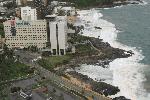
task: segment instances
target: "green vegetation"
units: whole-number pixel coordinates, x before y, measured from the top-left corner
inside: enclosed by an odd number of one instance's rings
[[[0,64],[1,68],[0,66],[0,77],[1,75],[0,80],[3,81],[8,80],[16,78],[27,75],[28,73],[29,67],[17,61],[18,62],[12,63],[14,62],[2,63]]]
[[[23,48],[24,52],[25,51],[37,52],[38,50],[37,46],[35,46],[31,45],[31,46],[26,47],[28,48]]]
[[[27,75],[29,71],[29,66],[27,66],[24,64],[23,64],[16,60],[15,56],[14,58],[13,50],[9,50],[5,45],[4,50],[5,51],[1,54],[0,55],[0,74],[1,78],[0,76],[0,81],[3,81],[12,79],[23,76]]]
[[[71,55],[65,55],[61,56],[52,56],[45,58],[42,59],[37,62],[43,67],[49,70],[51,70],[56,67],[60,65],[67,64],[70,60],[72,57]]]
[[[30,74],[30,70],[29,66],[25,66],[27,65],[21,63],[17,60],[16,59],[14,56],[13,50],[9,50],[5,45],[4,48],[4,52],[2,53],[0,53],[0,94],[0,98],[2,98],[2,100],[5,100],[4,96],[5,98],[6,96],[7,98],[8,93],[7,94],[8,90],[5,86],[6,85],[8,85],[9,81],[7,84],[7,81],[5,85],[5,83],[1,83],[2,82],[8,80],[8,81],[13,79],[17,79],[17,78],[25,76],[29,74]],[[7,100],[9,99],[6,98],[6,99]]]
[[[38,83],[37,84],[33,84],[32,87],[32,89],[36,89],[42,86]]]
[[[86,36],[81,36],[83,35],[75,34],[77,35],[69,36],[70,40],[69,38],[68,43],[72,43],[70,44],[75,45],[76,51],[76,53],[74,54],[69,54],[61,56],[54,56],[46,57],[42,59],[41,59],[38,61],[39,65],[40,65],[45,68],[51,71],[53,71],[53,69],[57,67],[62,65],[67,64],[70,62],[73,57],[81,55],[80,56],[94,55],[93,54],[97,55],[95,54],[99,53],[94,49],[93,48],[88,42],[88,40],[92,39],[91,38]]]
[[[0,23],[0,34],[3,38],[5,36],[4,32],[4,28],[3,23]]]
[[[70,40],[69,38],[68,42],[75,45],[76,50],[76,54],[87,55],[95,54],[96,52],[95,48],[94,50],[93,47],[92,48],[91,44],[89,44],[89,39],[90,41],[91,37],[89,37],[77,34],[78,35],[72,36],[70,36]]]
[[[69,35],[70,39],[69,38],[67,42],[73,44],[80,43],[84,43],[89,40],[90,40],[90,37],[85,36],[77,34],[75,35],[70,36]]]
[[[91,46],[90,44],[78,44],[80,45],[76,45],[76,52],[83,54],[84,53],[89,53],[93,51],[91,50],[94,50]]]
[[[63,1],[71,2],[76,3],[74,4],[78,7],[82,7],[80,8],[85,7],[96,6],[109,5],[113,4],[113,2],[118,1],[127,1],[125,0],[60,0]]]
[[[0,84],[0,100],[10,100],[8,94],[9,94],[8,90],[9,91],[10,84]]]

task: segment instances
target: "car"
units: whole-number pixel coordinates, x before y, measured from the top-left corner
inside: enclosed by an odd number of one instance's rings
[[[54,98],[50,97],[45,100],[54,100],[52,99]]]
[[[25,92],[21,90],[20,91],[20,96],[27,100],[31,100],[32,99],[32,95],[31,91],[25,91]]]

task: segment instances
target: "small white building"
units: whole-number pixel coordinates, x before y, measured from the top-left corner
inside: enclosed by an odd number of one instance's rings
[[[31,9],[33,8],[27,6],[25,7],[21,7],[21,19],[26,21],[31,20],[37,20],[37,14],[36,9]]]
[[[49,23],[50,33],[50,37],[51,51],[53,55],[65,55],[66,53],[66,47],[67,43],[66,39],[67,33],[67,20],[66,16],[59,16],[58,18],[58,15],[55,21],[50,21]]]
[[[57,1],[53,1],[52,0],[51,5],[56,6],[60,3]]]
[[[63,7],[60,9],[65,11],[65,12],[70,14],[71,16],[76,14],[76,10],[75,7]]]

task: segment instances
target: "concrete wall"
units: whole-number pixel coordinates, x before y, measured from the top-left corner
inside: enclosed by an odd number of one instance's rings
[[[53,54],[53,49],[55,49],[57,53],[56,55],[65,55],[66,53],[65,48],[66,50],[66,31],[67,27],[66,29],[66,23],[62,21],[63,22],[51,22],[49,23],[50,31],[50,36],[51,50]],[[60,52],[63,51],[63,54]]]
[[[66,48],[66,31],[67,27],[66,29],[66,23],[64,22],[59,22],[58,25],[58,38],[59,50],[59,54],[61,54],[61,50],[60,52],[61,49],[64,50],[64,54],[66,54],[65,50]]]
[[[57,43],[56,30],[56,24],[58,23],[52,22],[50,24],[49,22],[50,32],[50,36],[51,50],[53,54],[53,49],[55,49],[57,53]]]

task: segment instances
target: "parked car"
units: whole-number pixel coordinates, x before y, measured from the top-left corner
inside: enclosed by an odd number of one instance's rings
[[[32,91],[29,90],[27,91],[20,90],[20,96],[27,100],[31,100],[32,98]]]
[[[54,100],[52,99],[54,98],[50,97],[45,100]]]

